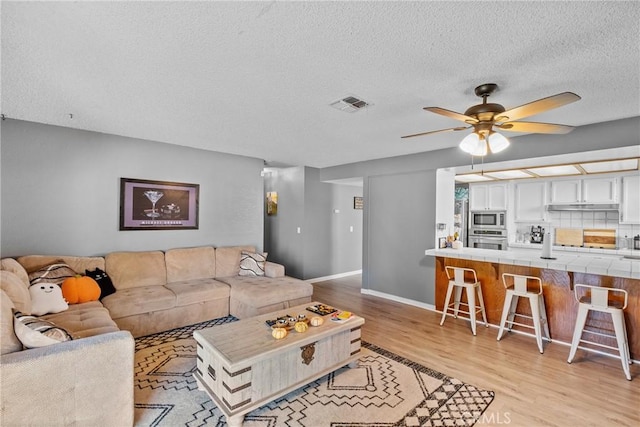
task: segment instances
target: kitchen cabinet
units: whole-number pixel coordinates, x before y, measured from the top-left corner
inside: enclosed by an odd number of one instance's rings
[[[640,175],[622,176],[622,189],[621,212],[620,223],[640,224]]]
[[[617,178],[613,177],[606,178],[596,178],[574,179],[555,180],[551,181],[550,188],[550,203],[554,204],[561,203],[617,203]]]
[[[470,210],[472,211],[487,210],[507,210],[507,184],[503,183],[497,183],[495,184],[473,184],[469,186],[469,196]]]
[[[616,203],[618,199],[617,194],[617,178],[598,178],[584,179],[583,182],[582,191],[584,202],[591,203]]]
[[[515,184],[514,189],[515,221],[530,222],[528,221],[538,222],[545,221],[546,213],[545,207],[547,183],[544,181],[532,181],[530,182],[519,182]]]
[[[571,180],[557,180],[551,181],[550,188],[550,203],[578,203],[582,201],[581,188],[581,179],[573,179]]]

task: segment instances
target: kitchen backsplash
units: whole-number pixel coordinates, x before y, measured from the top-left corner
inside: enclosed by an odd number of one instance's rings
[[[523,236],[531,230],[531,226],[536,226],[540,225],[546,229],[550,226],[554,229],[561,228],[596,229],[600,228],[607,229],[615,229],[619,241],[625,237],[630,238],[636,235],[640,234],[640,225],[636,224],[619,224],[619,212],[592,212],[570,211],[553,211],[548,213],[549,222],[545,222],[526,224],[518,223],[515,233],[511,236],[511,241],[516,241],[518,235]]]

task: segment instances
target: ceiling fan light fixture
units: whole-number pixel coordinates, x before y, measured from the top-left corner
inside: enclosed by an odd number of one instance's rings
[[[487,145],[486,141],[474,132],[465,137],[459,144],[459,148],[463,151],[472,155],[473,156],[485,156],[487,153]]]
[[[491,132],[488,139],[488,143],[490,151],[495,154],[504,150],[510,145],[510,141],[506,137],[499,133],[495,132]]]

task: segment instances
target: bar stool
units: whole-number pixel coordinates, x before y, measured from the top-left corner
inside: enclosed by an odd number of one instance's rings
[[[468,268],[446,266],[445,270],[449,280],[443,312],[440,324],[442,326],[449,310],[453,310],[454,318],[458,318],[458,312],[468,314],[471,322],[471,328],[473,335],[476,335],[476,313],[481,312],[485,326],[488,326],[480,283],[477,278],[475,270]],[[466,289],[467,303],[461,302],[462,289]],[[465,273],[471,273],[473,276],[473,280],[469,281],[465,279]],[[469,311],[458,310],[460,305],[467,306]],[[455,288],[454,302],[450,301]],[[476,290],[478,299],[479,304],[476,306]]]
[[[624,373],[627,380],[631,380],[630,370],[629,366],[632,362],[628,342],[626,327],[624,317],[624,309],[626,309],[628,300],[628,294],[626,290],[578,284],[574,285],[574,295],[579,304],[577,318],[570,352],[567,362],[571,363],[575,355],[578,346],[580,342],[585,342],[594,345],[615,350],[619,352]],[[584,329],[589,311],[594,311],[607,313],[611,314],[613,322],[615,334],[601,333],[586,329]],[[615,338],[617,342],[617,347],[610,346],[587,340],[582,339],[583,333],[588,333],[594,335]],[[623,301],[617,300],[609,297],[615,295],[624,297]]]
[[[550,342],[550,335],[543,293],[543,287],[540,278],[531,276],[503,273],[502,278],[506,292],[499,331],[497,338],[498,342],[502,337],[505,330],[505,326],[508,325],[507,329],[511,331],[513,325],[529,328],[534,330],[538,347],[541,354],[544,353],[542,339],[542,331],[543,329],[546,337]],[[524,297],[528,299],[531,307],[531,316],[522,314],[516,312],[518,301],[520,297]],[[529,324],[519,323],[515,321],[515,316],[532,319],[533,327]]]

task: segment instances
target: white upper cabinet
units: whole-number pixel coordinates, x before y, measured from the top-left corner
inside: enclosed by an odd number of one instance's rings
[[[618,199],[617,194],[617,178],[613,178],[594,178],[584,179],[582,186],[583,201],[590,203],[616,203]]]
[[[538,222],[545,221],[546,214],[545,207],[547,182],[537,180],[526,182],[517,182],[514,187],[515,221],[531,221]]]
[[[640,175],[622,176],[622,189],[621,212],[620,222],[623,223],[640,224]]]
[[[507,184],[503,183],[496,183],[494,184],[473,184],[469,186],[469,190],[470,210],[474,211],[485,210],[507,210]]]
[[[550,188],[550,203],[554,204],[561,203],[613,203],[617,202],[617,178],[612,177],[606,178],[595,178],[577,179],[555,180],[551,181]]]
[[[573,180],[556,180],[551,182],[550,187],[550,203],[577,203],[582,201],[581,190],[581,180],[577,179]]]

